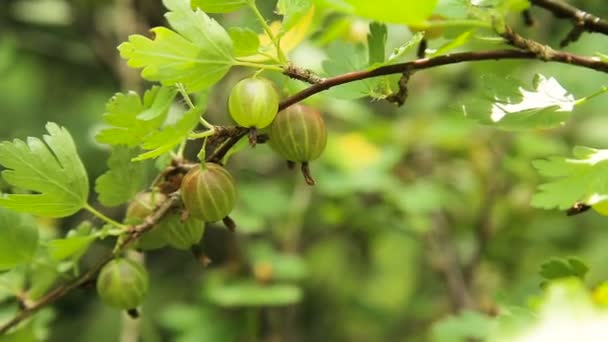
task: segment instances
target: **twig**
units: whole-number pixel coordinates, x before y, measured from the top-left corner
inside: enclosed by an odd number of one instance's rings
[[[554,0],[529,0],[534,5],[543,8],[551,12],[556,18],[568,18],[572,20],[575,26],[574,30],[578,27],[582,28],[583,31],[600,33],[608,35],[608,21],[602,19],[596,16],[579,9],[567,3]],[[567,38],[561,42],[562,47],[575,40],[578,38],[577,33],[571,32]]]
[[[284,68],[283,74],[293,79],[299,80],[311,84],[315,84],[323,82],[324,78],[317,75],[311,70],[299,67],[290,63]]]
[[[323,82],[315,84],[295,94],[281,102],[279,106],[280,111],[313,95],[339,85],[370,78],[392,74],[401,73],[407,70],[422,70],[447,65],[465,62],[510,59],[539,59],[535,53],[529,51],[513,50],[492,50],[490,51],[467,52],[448,54],[430,58],[425,58],[403,63],[384,66],[370,70],[364,70],[351,72],[325,79]],[[608,63],[603,62],[598,58],[587,57],[560,51],[554,51],[546,62],[554,62],[568,64],[603,72],[608,73]]]
[[[370,70],[356,71],[325,79],[297,93],[281,102],[279,106],[280,111],[313,95],[339,85],[374,77],[425,69],[464,62],[510,59],[540,59],[534,52],[517,50],[494,50],[492,51],[468,52],[448,54],[431,58],[424,58],[409,62],[385,66]],[[116,253],[111,253],[95,266],[81,276],[66,283],[58,286],[34,303],[28,306],[11,319],[0,326],[0,336],[44,307],[55,302],[74,289],[93,280],[103,265],[115,257]],[[161,219],[175,206],[179,203],[179,197],[173,194],[169,199],[160,205],[157,210],[145,219],[143,223],[132,227],[132,232],[122,243],[116,252],[121,252],[131,243],[157,223]],[[546,61],[569,64],[608,73],[608,64],[596,58],[591,58],[560,51],[554,51]],[[217,162],[221,160],[234,144],[247,134],[248,129],[241,127],[228,127],[224,136],[225,140],[214,152],[207,156],[207,160]],[[470,300],[461,293],[462,304],[466,306]],[[462,292],[459,286],[454,286],[454,292]]]
[[[172,196],[161,204],[157,210],[146,218],[143,223],[132,227],[134,234],[130,234],[122,243],[119,248],[119,251],[110,253],[92,268],[85,273],[69,282],[59,285],[37,301],[31,303],[11,319],[0,326],[0,335],[4,334],[10,329],[31,316],[44,307],[53,303],[75,289],[94,280],[102,267],[108,262],[116,257],[117,253],[122,252],[128,245],[134,241],[145,232],[150,229],[172,209],[179,201],[179,196]]]
[[[530,39],[525,38],[513,31],[511,27],[505,25],[504,32],[501,32],[501,36],[511,45],[520,49],[534,53],[536,57],[543,61],[551,61],[556,51],[549,46]]]

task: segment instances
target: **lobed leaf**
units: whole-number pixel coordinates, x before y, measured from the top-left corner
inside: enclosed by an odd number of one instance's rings
[[[308,12],[312,5],[312,0],[278,0],[277,5],[277,13],[283,16],[283,19],[280,31],[279,32],[279,36],[281,36],[287,32],[297,24],[304,16]]]
[[[496,76],[485,76],[483,80],[487,94],[485,98],[474,100],[462,106],[465,116],[485,124],[493,125],[498,128],[512,130],[535,129],[542,129],[551,128],[562,125],[570,117],[577,101],[553,78],[548,78],[537,73],[533,80],[533,90],[526,90],[521,83],[511,79],[500,78]]]
[[[545,160],[537,160],[532,163],[542,176],[552,179],[540,185],[537,192],[533,197],[531,202],[533,206],[547,209],[556,208],[564,210],[578,202],[592,206],[608,198],[608,150],[599,150],[586,147],[575,147],[574,152],[575,158],[557,157],[552,157]]]
[[[144,169],[142,164],[138,163],[132,163],[131,159],[136,156],[136,152],[123,145],[113,147],[111,155],[107,162],[109,170],[97,178],[95,186],[95,190],[99,195],[99,201],[106,206],[116,206],[124,203],[131,199],[143,187],[144,177]]]
[[[193,8],[199,8],[204,11],[208,13],[226,13],[234,11],[240,9],[248,4],[248,0],[192,0],[191,3]]]
[[[228,31],[229,34],[234,46],[234,52],[236,56],[247,56],[256,54],[260,45],[260,41],[257,33],[252,30],[248,28],[236,27],[231,27]]]
[[[170,25],[175,31],[162,27],[158,27],[151,29],[155,36],[154,41],[141,35],[133,35],[129,37],[129,41],[121,44],[118,48],[122,57],[127,60],[129,66],[136,68],[143,68],[142,77],[151,81],[158,81],[165,85],[173,85],[181,82],[190,93],[197,92],[208,88],[222,78],[228,71],[234,63],[234,49],[230,37],[221,25],[200,10],[192,11],[189,0],[164,0],[163,2],[170,11],[165,15]]]
[[[180,144],[187,138],[189,134],[197,125],[201,114],[204,110],[204,106],[197,106],[184,113],[181,119],[173,125],[165,127],[161,130],[157,131],[150,135],[143,141],[142,146],[145,149],[150,151],[142,153],[131,160],[138,161],[157,157],[170,151],[176,146]]]
[[[34,192],[30,194],[7,194],[0,198],[0,206],[20,212],[27,212],[37,215],[51,217],[63,217],[72,215],[81,209],[87,202],[89,191],[89,185],[87,173],[77,153],[76,147],[72,138],[68,131],[54,123],[50,122],[45,126],[50,135],[43,136],[44,144],[40,139],[31,137],[27,139],[27,143],[20,140],[0,143],[0,164],[7,168],[2,174],[3,178],[11,185],[22,189]]]
[[[103,116],[105,122],[111,126],[102,130],[95,138],[100,142],[115,145],[125,145],[131,147],[135,146],[142,142],[145,137],[162,125],[167,116],[168,110],[174,99],[177,93],[177,89],[166,87],[155,86],[146,91],[142,100],[136,92],[118,93],[111,98],[106,105],[106,112]]]
[[[374,1],[364,0],[314,0],[315,4],[325,7],[328,7],[340,12],[350,14],[355,14],[363,17],[382,22],[405,24],[416,24],[421,22],[428,18],[433,12],[439,0],[429,0],[425,1],[411,0],[403,0],[399,1],[391,0],[378,0]]]

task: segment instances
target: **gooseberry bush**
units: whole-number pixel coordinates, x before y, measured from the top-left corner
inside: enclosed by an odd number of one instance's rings
[[[206,226],[221,224],[236,236],[243,227],[232,213],[240,198],[239,178],[231,174],[231,158],[268,145],[289,168],[299,167],[300,181],[309,186],[325,182],[324,177],[314,177],[314,161],[323,156],[331,136],[323,109],[314,102],[315,94],[357,102],[364,99],[399,107],[417,99],[408,99],[410,79],[430,68],[481,61],[527,63],[531,61],[561,64],[563,68],[608,73],[608,58],[601,49],[589,57],[564,50],[586,33],[608,34],[608,22],[558,0],[417,1],[309,0],[278,0],[273,22],[264,16],[255,0],[164,0],[166,25],[152,28],[150,35],[133,34],[117,48],[126,65],[139,71],[149,88],[142,93],[131,91],[118,93],[108,100],[96,141],[111,148],[107,171],[93,182],[89,179],[72,134],[60,123],[48,122],[44,137],[0,142],[0,163],[6,190],[0,196],[0,268],[3,284],[12,284],[5,314],[0,322],[0,333],[17,339],[39,330],[35,315],[78,289],[94,283],[100,300],[136,318],[150,288],[154,287],[144,263],[133,255],[169,248],[190,252],[205,266],[210,262],[202,249]],[[574,317],[569,304],[586,313],[580,328],[590,341],[608,340],[608,329],[596,329],[597,323],[608,321],[606,284],[590,288],[583,282],[588,267],[577,258],[551,260],[541,266],[538,304],[522,313],[505,306],[488,310],[458,286],[472,286],[467,274],[480,265],[481,246],[463,271],[453,264],[441,265],[457,315],[442,321],[433,329],[433,340],[548,341],[552,315],[562,314]],[[483,75],[478,98],[454,98],[455,107],[469,120],[517,135],[522,131],[549,131],[566,125],[574,110],[608,91],[608,87],[599,83],[591,93],[579,94],[565,88],[552,75],[527,75],[532,84],[489,74]],[[561,210],[572,216],[591,208],[603,215],[608,214],[607,150],[576,146],[572,156],[547,156],[532,163],[544,180],[531,199],[531,207]],[[305,276],[301,259],[264,250],[265,262],[248,265],[239,270],[241,278],[217,277],[206,293],[206,301],[222,307],[273,307],[298,303],[304,294],[298,284]],[[571,22],[572,29],[556,49],[548,43],[527,38],[514,28],[532,23],[531,6]],[[88,217],[62,237],[49,238],[40,232],[40,218],[76,218]],[[251,14],[260,29],[222,26],[216,18],[244,12]],[[365,24],[365,35],[351,38],[351,42],[336,41],[343,23],[354,18]],[[313,43],[326,57],[321,66],[296,56],[297,47]],[[108,254],[84,270],[80,261],[95,245],[110,246]],[[212,122],[206,114],[208,105],[215,100],[228,103],[224,122]],[[153,181],[147,184],[145,174],[152,163],[157,171]],[[228,92],[219,94],[220,82],[232,82]],[[437,246],[450,259],[450,250],[438,239]],[[481,229],[478,235],[481,244],[487,242],[488,233]],[[354,153],[365,159],[365,145]],[[580,337],[567,330],[560,338]],[[417,202],[416,193],[407,195],[410,202]]]

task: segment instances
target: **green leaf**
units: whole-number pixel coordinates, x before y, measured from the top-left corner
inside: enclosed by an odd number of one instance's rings
[[[368,47],[368,65],[372,65],[375,63],[383,63],[385,60],[385,49],[388,33],[386,25],[376,22],[372,22],[369,26],[369,32],[367,37]]]
[[[247,5],[248,0],[192,0],[191,2],[193,8],[199,8],[204,11],[208,13],[226,13],[234,11]]]
[[[0,271],[7,270],[24,263],[28,263],[32,258],[38,246],[38,231],[35,220],[29,215],[17,213],[13,211],[0,207]]]
[[[392,53],[389,55],[387,61],[377,66],[392,64],[395,63],[400,62],[401,57],[407,52],[411,50],[412,48],[417,46],[424,37],[424,32],[418,32],[412,36],[408,41],[399,47],[394,49]]]
[[[312,0],[278,0],[277,5],[277,13],[283,16],[283,20],[279,34],[280,37],[287,32],[298,23],[298,22],[307,12],[311,8],[312,4]]]
[[[448,342],[478,340],[485,340],[493,327],[493,319],[481,313],[473,311],[467,310],[460,313],[456,316],[450,316],[435,323],[432,328],[432,337],[431,341],[436,342]]]
[[[170,151],[176,146],[182,143],[188,136],[191,131],[195,128],[199,121],[199,117],[204,110],[205,103],[204,105],[199,105],[184,113],[181,119],[173,125],[165,127],[163,129],[152,134],[147,137],[142,144],[143,148],[150,151],[143,153],[132,159],[134,162],[157,157]]]
[[[134,150],[122,145],[114,147],[111,155],[107,162],[109,170],[96,180],[95,189],[99,196],[99,201],[106,206],[116,206],[126,202],[133,197],[143,187],[144,177],[144,171],[143,164],[139,163],[132,163],[131,160],[137,154]]]
[[[27,139],[27,144],[20,140],[0,143],[0,163],[8,169],[2,172],[3,178],[13,186],[35,192],[31,194],[7,194],[0,198],[0,206],[17,211],[48,217],[63,217],[72,215],[81,209],[87,202],[89,190],[89,185],[86,171],[77,153],[76,147],[72,138],[68,131],[54,123],[47,123],[46,128],[50,135],[43,136],[45,144],[39,139],[31,137]]]
[[[282,306],[296,303],[302,298],[302,291],[298,286],[289,284],[277,284],[265,285],[250,281],[245,280],[230,284],[217,284],[208,289],[206,294],[210,301],[218,305],[226,307],[248,307],[271,306]]]
[[[126,145],[132,147],[137,145],[150,133],[162,125],[166,118],[168,110],[176,95],[176,89],[165,87],[155,86],[146,91],[142,100],[137,93],[133,92],[124,93],[118,93],[111,98],[106,105],[106,112],[103,117],[105,122],[113,127],[103,129],[96,137],[99,142],[115,145]]]
[[[402,24],[416,24],[421,22],[428,18],[433,12],[437,4],[438,0],[429,0],[425,1],[413,0],[403,0],[399,1],[391,0],[378,0],[374,1],[366,0],[314,0],[315,4],[324,7],[328,7],[340,12],[350,14],[356,14],[363,17],[382,22],[386,22]]]
[[[599,150],[586,147],[575,147],[573,151],[575,158],[553,157],[543,160],[537,160],[532,163],[541,175],[552,179],[538,186],[538,191],[532,198],[532,206],[548,209],[555,208],[563,210],[569,208],[575,203],[579,202],[591,206],[608,199],[608,150]]]
[[[566,259],[554,259],[549,261],[542,264],[539,273],[544,279],[549,280],[572,277],[576,277],[583,280],[589,269],[583,262],[578,259],[574,258],[570,258]]]
[[[358,45],[348,44],[337,41],[330,45],[327,50],[328,59],[323,62],[323,67],[327,76],[342,74],[354,70],[362,69],[367,67],[368,58],[366,49],[362,46]],[[349,83],[328,89],[328,94],[339,98],[348,99],[355,99],[371,95],[377,92],[384,84],[384,78],[372,78]]]
[[[570,117],[576,103],[575,99],[553,78],[548,78],[537,73],[533,80],[533,90],[528,90],[520,83],[512,79],[495,76],[484,76],[484,85],[488,93],[484,99],[477,99],[468,104],[463,106],[464,115],[485,124],[492,125],[499,128],[512,130],[552,128],[562,125]]]
[[[129,66],[136,68],[143,68],[142,77],[151,81],[159,81],[165,85],[183,84],[189,92],[194,93],[208,88],[222,78],[228,71],[234,63],[232,42],[228,34],[221,25],[200,10],[193,11],[188,0],[164,0],[164,4],[171,11],[165,15],[169,23],[175,31],[162,27],[153,28],[155,39],[150,39],[141,35],[133,35],[129,37],[129,42],[122,43],[118,48],[122,57],[127,60]]]
[[[227,30],[232,40],[234,47],[234,51],[236,56],[247,56],[252,55],[257,53],[260,43],[259,38],[257,33],[250,29],[245,27],[232,27]]]
[[[87,250],[91,243],[95,240],[95,236],[76,236],[63,239],[55,239],[48,242],[49,253],[53,259],[57,261],[67,259],[71,257],[79,258]]]

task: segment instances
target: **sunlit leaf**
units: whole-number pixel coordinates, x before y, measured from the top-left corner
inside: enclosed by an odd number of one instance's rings
[[[50,135],[43,135],[44,142],[37,138],[29,137],[27,143],[20,140],[0,143],[0,164],[8,169],[1,172],[4,180],[15,187],[34,192],[30,194],[6,194],[0,197],[0,206],[17,211],[50,217],[63,217],[71,215],[82,209],[87,202],[89,190],[89,185],[87,173],[78,155],[75,144],[69,132],[64,128],[54,123],[49,123],[45,126]]]
[[[140,154],[131,160],[138,161],[157,157],[170,151],[185,140],[190,132],[195,128],[199,121],[199,118],[205,107],[198,106],[184,113],[182,117],[174,124],[163,128],[163,129],[149,135],[142,144],[143,148],[149,151]]]
[[[312,4],[312,0],[278,0],[277,5],[277,13],[283,16],[283,20],[279,34],[281,36],[287,32],[298,23],[298,22],[307,12],[311,8]]]
[[[421,22],[426,19],[431,15],[437,4],[438,0],[419,1],[417,0],[403,0],[399,1],[393,0],[378,0],[374,1],[364,0],[314,0],[315,3],[321,6],[328,7],[340,12],[351,14],[356,14],[362,17],[384,22],[403,24],[415,24]]]
[[[232,41],[227,33],[221,25],[200,10],[192,11],[189,0],[165,0],[164,4],[170,11],[166,15],[169,24],[175,31],[162,27],[158,27],[151,29],[155,36],[154,41],[141,35],[131,35],[128,42],[121,44],[118,48],[122,57],[127,60],[129,66],[136,68],[143,68],[141,77],[153,81],[159,81],[165,85],[173,85],[181,82],[189,92],[196,92],[206,89],[221,79],[228,71],[234,62]]]
[[[554,78],[547,78],[542,75],[536,74],[533,81],[533,90],[528,90],[515,80],[489,76],[484,77],[484,84],[487,94],[485,99],[476,99],[462,106],[466,116],[482,123],[492,125],[499,128],[514,130],[521,129],[536,129],[556,127],[562,125],[572,114],[576,101]]]
[[[228,32],[233,42],[235,54],[237,56],[247,56],[251,55],[256,54],[260,44],[259,38],[257,33],[252,30],[248,28],[238,27],[230,27]]]
[[[591,206],[599,203],[608,200],[608,150],[601,150],[584,147],[575,147],[573,153],[575,158],[557,157],[551,157],[545,160],[537,160],[532,163],[542,176],[550,179],[539,186],[537,192],[532,199],[531,205],[548,209],[555,208],[563,210],[569,208],[575,203],[579,202]]]
[[[204,11],[208,13],[226,13],[234,11],[243,7],[247,5],[248,0],[191,0],[192,7],[199,8]]]
[[[149,134],[159,127],[165,121],[168,110],[175,97],[177,92],[174,88],[155,86],[146,91],[142,100],[136,92],[120,93],[113,96],[106,105],[106,111],[103,117],[105,122],[111,126],[102,130],[96,137],[99,142],[115,145],[126,145],[132,147],[137,145]]]

